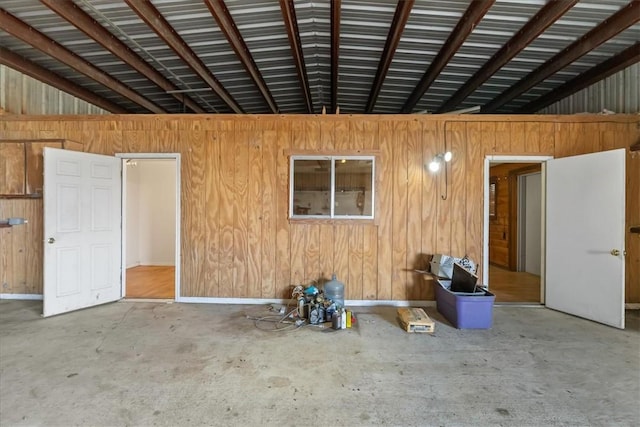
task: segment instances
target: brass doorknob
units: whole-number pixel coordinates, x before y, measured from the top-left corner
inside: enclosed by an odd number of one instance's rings
[[[53,244],[55,241],[56,240],[52,237],[51,236],[48,240],[49,245],[50,244]]]
[[[612,249],[610,253],[612,253],[610,254],[614,256],[618,256],[620,255],[620,251],[617,249]]]

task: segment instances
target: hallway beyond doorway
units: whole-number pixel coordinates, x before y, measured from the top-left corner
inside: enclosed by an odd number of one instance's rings
[[[490,264],[489,269],[489,281],[490,291],[496,295],[495,302],[541,303],[540,292],[540,276],[525,272],[510,271]]]
[[[175,266],[137,266],[127,269],[126,274],[126,298],[164,299],[175,299]]]

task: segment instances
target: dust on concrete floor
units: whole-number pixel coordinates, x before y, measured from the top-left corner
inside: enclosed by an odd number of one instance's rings
[[[0,426],[27,425],[67,426],[164,425],[268,426],[395,425],[401,426],[492,425],[516,426],[529,425],[637,425],[640,415],[637,399],[640,391],[640,312],[627,312],[627,329],[622,331],[546,309],[502,306],[494,308],[494,327],[490,330],[455,330],[430,306],[426,312],[437,321],[435,335],[409,334],[399,328],[394,307],[354,309],[359,318],[357,328],[340,331],[308,327],[292,332],[264,332],[244,316],[262,307],[250,306],[118,302],[47,319],[40,318],[41,303],[29,301],[0,301]]]

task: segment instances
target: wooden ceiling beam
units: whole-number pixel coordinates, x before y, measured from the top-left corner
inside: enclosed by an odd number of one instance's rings
[[[399,43],[407,21],[409,17],[414,4],[416,0],[399,0],[393,18],[381,57],[376,73],[365,111],[367,114],[372,112],[387,74],[397,47]]]
[[[159,37],[213,90],[222,101],[236,113],[245,113],[242,109],[228,92],[196,54],[166,20],[150,1],[140,0],[124,0],[128,5]]]
[[[70,81],[5,48],[0,46],[0,63],[42,82],[83,100],[98,107],[115,114],[127,114],[129,111],[106,99],[93,93]]]
[[[293,0],[280,0],[280,5],[292,52],[305,103],[308,113],[313,114],[313,106],[305,63],[296,16],[294,2]]]
[[[158,71],[105,28],[88,14],[80,8],[71,0],[39,0],[46,6],[123,61],[165,91],[170,92],[175,91],[180,89],[166,78]],[[207,113],[194,100],[182,93],[172,93],[170,94],[192,111],[196,113]]]
[[[338,83],[340,35],[341,5],[341,0],[333,0],[331,3],[331,54],[331,71],[330,69],[331,77],[331,112],[336,113],[338,105]]]
[[[98,68],[37,30],[9,13],[3,9],[0,9],[0,29],[6,32],[81,73],[93,80],[148,110],[154,113],[167,113],[167,111],[140,94]]]
[[[223,0],[205,0],[205,3],[219,26],[222,32],[233,49],[264,99],[272,113],[278,113],[278,108],[274,99],[248,48],[231,15]]]
[[[444,113],[453,110],[478,88],[500,69],[525,48],[541,34],[551,25],[562,16],[576,4],[579,0],[567,0],[565,1],[552,1],[547,3],[501,48],[449,99],[438,109],[437,113]]]
[[[492,113],[502,106],[530,89],[534,86],[557,72],[634,24],[640,21],[640,1],[632,1],[627,5],[547,61],[489,103],[482,107],[482,113]]]
[[[581,74],[524,106],[517,112],[522,113],[533,113],[598,82],[640,61],[640,41],[636,43],[614,56]]]
[[[400,111],[403,113],[411,113],[416,105],[437,77],[491,7],[495,2],[495,0],[473,0],[468,8],[449,36],[414,90]]]

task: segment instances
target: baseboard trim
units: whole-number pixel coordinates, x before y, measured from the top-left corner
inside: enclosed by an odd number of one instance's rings
[[[169,262],[157,262],[159,263],[151,262],[137,262],[130,265],[127,265],[126,268],[127,269],[139,267],[164,266],[175,266],[175,263]]]
[[[291,299],[272,299],[250,298],[229,298],[207,297],[178,297],[175,302],[186,303],[219,304],[259,305],[262,304],[286,304],[291,302]],[[395,306],[399,307],[416,306],[435,306],[435,301],[377,300],[345,300],[345,306],[357,306],[361,307],[370,306]]]
[[[139,266],[175,266],[175,263],[171,262],[142,262],[137,265]]]
[[[285,304],[291,301],[290,299],[270,299],[248,298],[232,298],[210,297],[177,297],[175,302],[186,303],[215,304],[228,304],[251,305],[268,304],[272,303]]]
[[[41,294],[19,294],[3,293],[5,294],[0,294],[0,299],[13,300],[43,300],[43,295]]]

